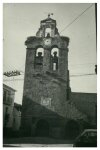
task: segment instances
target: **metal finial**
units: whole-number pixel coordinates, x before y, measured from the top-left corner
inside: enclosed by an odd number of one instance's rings
[[[50,16],[53,16],[53,13],[48,13],[48,18],[50,18]]]

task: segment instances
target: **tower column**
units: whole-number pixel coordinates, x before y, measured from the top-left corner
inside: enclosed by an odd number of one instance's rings
[[[45,73],[47,71],[50,70],[50,63],[51,65],[50,61],[51,55],[50,49],[46,49],[45,47],[44,51],[44,55],[43,64],[43,69]]]

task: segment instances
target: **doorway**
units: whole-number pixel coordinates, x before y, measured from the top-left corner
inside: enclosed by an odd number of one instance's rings
[[[38,121],[36,125],[36,136],[42,137],[46,137],[49,136],[49,124],[46,120],[42,119]]]

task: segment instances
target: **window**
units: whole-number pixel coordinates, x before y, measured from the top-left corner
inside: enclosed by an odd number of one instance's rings
[[[51,28],[46,28],[45,31],[45,37],[48,35],[52,36],[51,35]]]
[[[3,95],[3,102],[7,104],[11,104],[12,102],[12,98],[13,100],[11,92],[12,91],[4,90]]]
[[[54,71],[58,70],[58,63],[59,49],[57,48],[53,48],[51,51],[52,64],[51,62],[52,66],[52,70]]]
[[[3,102],[6,102],[7,97],[7,93],[4,89],[3,96]]]
[[[43,58],[44,54],[44,49],[42,48],[37,48],[36,53],[36,57],[39,56],[40,51],[42,54],[41,55]]]
[[[44,49],[40,47],[41,48],[37,48],[36,52],[35,61],[35,69],[37,69],[41,70],[43,65],[43,59],[44,53]]]
[[[12,102],[11,92],[8,92],[7,99],[8,103],[11,104]]]
[[[59,49],[57,48],[53,48],[51,51],[51,55],[54,56],[54,52],[56,52],[56,56],[59,57]]]

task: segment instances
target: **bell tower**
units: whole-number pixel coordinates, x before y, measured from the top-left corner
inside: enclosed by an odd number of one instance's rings
[[[68,59],[68,51],[69,39],[68,37],[60,36],[60,35],[57,28],[56,20],[53,20],[48,14],[48,18],[40,22],[40,27],[37,32],[36,36],[28,37],[25,43],[27,51],[26,58],[25,74],[24,85],[23,97],[22,112],[22,127],[26,130],[32,130],[30,131],[34,136],[36,133],[36,128],[39,120],[43,120],[47,121],[50,126],[50,130],[53,130],[53,127],[58,125],[57,124],[54,119],[58,117],[56,116],[66,117],[65,110],[65,104],[69,99],[69,93],[70,89],[69,82]],[[49,133],[53,133],[51,132],[49,131]],[[55,121],[56,124],[54,124]]]

